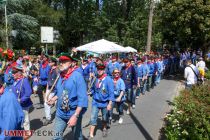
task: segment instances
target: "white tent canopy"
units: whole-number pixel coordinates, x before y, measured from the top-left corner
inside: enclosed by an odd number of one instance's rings
[[[126,52],[137,52],[137,50],[129,46],[127,47],[125,47]]]
[[[82,51],[86,51],[93,52],[101,54],[110,53],[125,52],[126,52],[125,48],[117,44],[116,44],[113,42],[108,41],[104,39],[103,39],[96,41],[80,46],[76,48],[77,50]]]

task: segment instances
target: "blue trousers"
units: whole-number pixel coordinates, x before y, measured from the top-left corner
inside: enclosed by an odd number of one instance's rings
[[[110,111],[109,112],[109,116],[111,119],[113,115],[113,109],[116,105],[117,108],[117,112],[119,113],[119,116],[123,116],[123,110],[124,102],[112,102],[112,110]]]
[[[131,88],[127,89],[125,90],[127,91],[125,91],[128,103],[133,103],[131,104],[135,105],[136,95],[136,90],[134,90]]]
[[[101,110],[102,116],[102,121],[106,123],[108,122],[108,112],[106,107],[102,108],[96,106],[92,106],[91,115],[90,121],[90,125],[96,126],[97,124],[97,122],[99,110]]]
[[[55,122],[55,127],[54,125],[55,131],[55,135],[53,139],[54,140],[63,140],[63,134],[67,126],[67,121],[68,123],[69,119],[63,119],[57,116],[56,115]],[[82,129],[82,125],[81,127],[82,121],[82,116],[81,114],[77,120],[77,122],[76,126],[72,127],[73,133],[73,139],[76,140],[83,140]]]
[[[141,87],[137,88],[136,92],[136,96],[140,96],[141,92],[143,94],[145,94],[146,90],[146,88],[147,80],[144,80],[144,82],[141,78],[139,82],[140,82],[140,86]]]
[[[156,85],[160,83],[161,77],[161,73],[158,73],[156,76],[155,83]]]

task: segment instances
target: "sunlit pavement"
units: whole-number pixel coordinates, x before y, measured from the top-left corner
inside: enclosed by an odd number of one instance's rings
[[[104,138],[102,137],[102,133],[101,129],[100,120],[100,116],[98,122],[99,125],[96,130],[96,134],[93,140],[100,140],[104,139],[109,140],[153,140],[151,139],[157,140],[160,134],[159,131],[163,124],[163,119],[165,115],[169,110],[169,104],[177,93],[178,87],[181,84],[175,80],[162,80],[161,83],[149,92],[147,91],[145,95],[141,95],[139,99],[136,100],[136,109],[132,109],[131,115],[126,115],[126,104],[125,107],[124,115],[123,119],[123,123],[121,124],[118,123],[118,116],[114,115],[114,119],[108,132],[108,137]],[[45,140],[52,139],[53,129],[54,122],[47,126],[43,126],[42,121],[43,116],[44,118],[44,109],[35,109],[30,113],[31,125],[31,130],[35,130],[36,133],[29,139],[34,140],[38,140],[36,139]],[[83,118],[83,134],[86,140],[89,134],[89,127],[88,125],[90,117],[91,100],[90,98],[88,111],[86,113]],[[71,128],[67,128],[64,134],[65,135],[64,140],[74,140],[71,136]],[[35,107],[38,102],[38,98],[33,95],[32,98]],[[52,110],[54,119],[55,110],[54,106]],[[117,113],[114,108],[115,115]]]

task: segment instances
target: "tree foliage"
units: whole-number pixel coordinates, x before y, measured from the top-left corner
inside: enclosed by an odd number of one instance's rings
[[[169,41],[172,45],[177,39],[182,45],[182,47],[189,47],[196,48],[205,46],[206,43],[210,41],[210,2],[207,0],[161,0],[161,2],[158,9],[160,22],[160,26],[162,26],[162,31],[164,39]]]
[[[40,43],[40,26],[51,26],[60,33],[58,48],[64,51],[72,47],[76,47],[83,44],[103,38],[116,42],[124,46],[130,46],[140,50],[144,50],[146,45],[147,37],[148,20],[150,1],[144,0],[104,0],[102,9],[99,10],[99,0],[49,0],[8,0],[7,3],[8,10],[9,32],[10,37],[11,35],[11,31],[17,35],[9,40],[14,48],[22,48],[39,47],[43,44]],[[153,48],[162,46],[165,41],[173,45],[175,41],[179,41],[183,47],[192,47],[207,46],[210,39],[210,11],[209,2],[206,0],[161,0],[158,4],[156,2],[153,20],[152,44]],[[0,20],[0,43],[4,43],[5,34],[4,30],[5,26],[4,20]],[[4,9],[1,5],[0,14],[1,19],[4,19]]]

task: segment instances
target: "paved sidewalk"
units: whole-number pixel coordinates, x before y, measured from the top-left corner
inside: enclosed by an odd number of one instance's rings
[[[109,133],[107,138],[102,138],[102,133],[100,125],[100,116],[99,119],[99,126],[96,131],[96,134],[93,140],[145,140],[143,139],[150,140],[158,140],[160,130],[163,124],[163,120],[165,113],[169,111],[169,104],[177,93],[178,87],[181,84],[177,81],[173,80],[167,80],[163,79],[161,83],[152,90],[144,95],[140,96],[140,98],[136,100],[136,109],[132,109],[132,113],[130,115],[126,115],[126,105],[125,108],[124,114],[123,120],[124,118],[123,124],[118,124],[118,120],[112,123],[110,130],[109,128]],[[35,109],[30,113],[31,125],[31,129],[40,132],[39,136],[33,136],[30,140],[38,140],[36,139],[44,140],[48,140],[52,139],[52,136],[44,136],[40,133],[45,130],[49,131],[53,130],[53,123],[47,126],[42,126],[42,123],[40,119],[44,116],[44,110],[42,109],[39,110]],[[87,138],[89,131],[89,126],[85,126],[88,124],[90,118],[90,114],[91,102],[89,102],[89,108],[83,118],[83,133],[85,138]],[[65,140],[74,140],[71,137],[70,128],[67,128],[65,132]],[[34,105],[38,102],[37,97],[33,97]],[[55,110],[53,107],[53,113]],[[115,119],[118,119],[116,115]],[[46,134],[47,132],[43,133]]]

